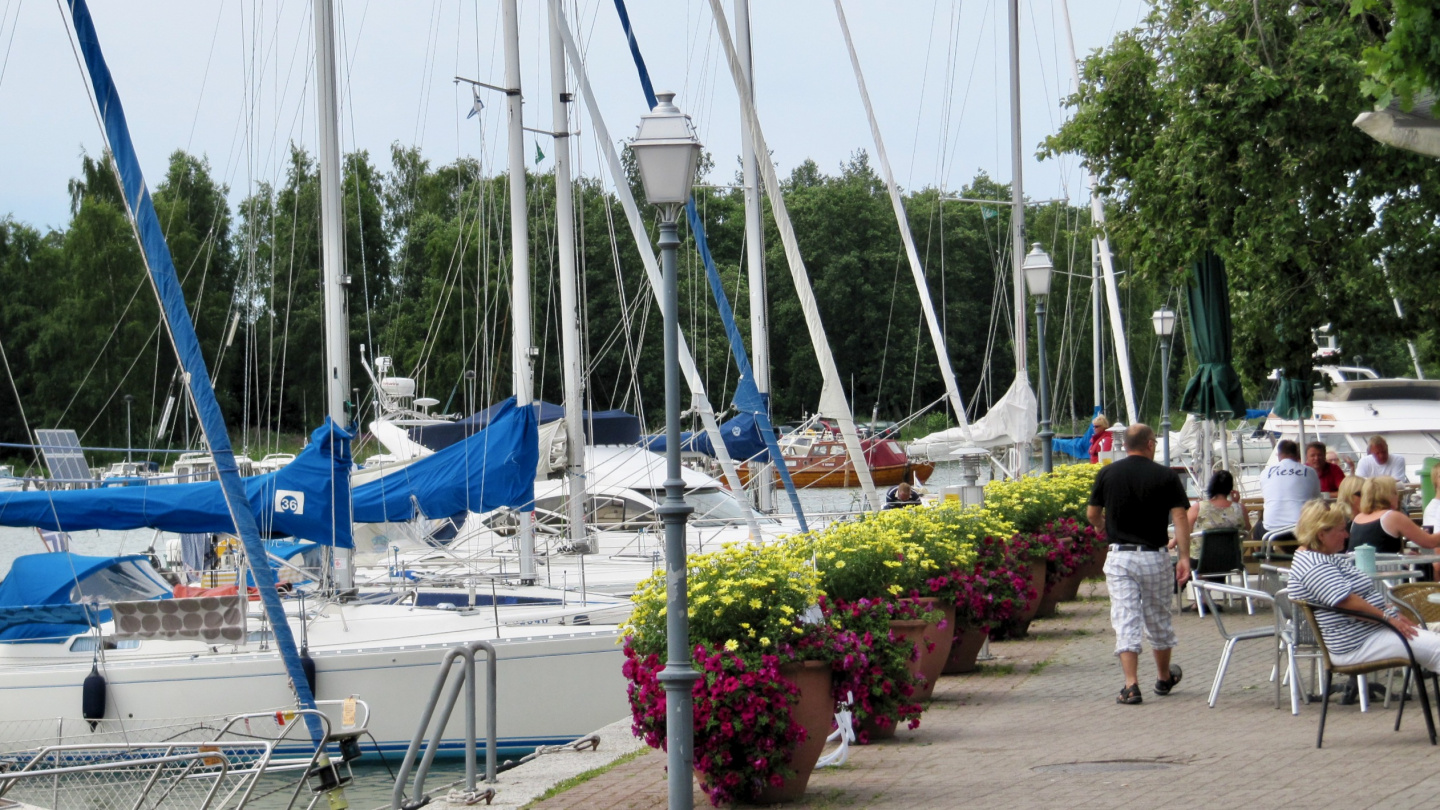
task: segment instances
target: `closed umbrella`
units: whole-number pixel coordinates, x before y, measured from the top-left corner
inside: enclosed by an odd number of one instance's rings
[[[1280,380],[1273,413],[1283,419],[1299,421],[1299,442],[1303,446],[1306,440],[1304,420],[1313,417],[1313,387],[1308,380],[1283,377]]]
[[[1227,277],[1223,263],[1217,255],[1207,250],[1194,266],[1194,277],[1187,290],[1188,314],[1197,366],[1196,373],[1187,383],[1181,402],[1181,409],[1209,421],[1245,413],[1246,409],[1240,380],[1232,365],[1232,336]],[[1205,455],[1207,465],[1211,447],[1207,436]]]

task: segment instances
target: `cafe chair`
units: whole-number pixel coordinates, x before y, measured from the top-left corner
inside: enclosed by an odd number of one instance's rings
[[[1208,529],[1201,532],[1201,547],[1196,567],[1192,572],[1192,583],[1215,580],[1228,585],[1232,577],[1239,576],[1241,588],[1250,589],[1249,575],[1243,560],[1242,538],[1239,528]],[[1205,604],[1196,596],[1197,611],[1202,618],[1205,614]],[[1254,614],[1253,600],[1246,598],[1247,613]],[[1231,601],[1231,595],[1227,593],[1224,598],[1228,605]]]
[[[1276,625],[1267,625],[1235,631],[1227,630],[1221,612],[1214,610],[1214,600],[1217,596],[1245,598],[1249,603],[1252,599],[1270,603],[1274,597],[1262,591],[1196,579],[1192,583],[1197,596],[1197,604],[1207,604],[1211,607],[1210,613],[1225,644],[1208,698],[1208,706],[1214,708],[1236,645],[1242,641],[1254,639],[1274,639],[1276,635]]]
[[[1432,745],[1437,745],[1437,735],[1424,672],[1416,660],[1408,640],[1401,631],[1388,621],[1371,615],[1343,608],[1321,605],[1297,599],[1293,601],[1317,630],[1316,638],[1322,651],[1323,674],[1322,693],[1322,706],[1317,737],[1317,748],[1322,747],[1333,675],[1365,675],[1394,668],[1404,669],[1405,673],[1395,727],[1398,732],[1401,723],[1410,682],[1414,676],[1427,725],[1429,739]],[[1396,657],[1351,665],[1334,664],[1319,623],[1316,619],[1316,612],[1331,612],[1380,625],[1384,632],[1394,633],[1401,641],[1406,652],[1406,657]]]
[[[1313,626],[1305,614],[1297,610],[1289,598],[1288,590],[1282,588],[1274,593],[1275,630],[1278,641],[1276,648],[1276,660],[1272,675],[1275,685],[1275,703],[1277,709],[1281,708],[1281,691],[1288,683],[1292,716],[1298,716],[1301,701],[1310,702],[1314,687],[1306,688],[1301,673],[1300,660],[1307,660],[1312,666],[1312,684],[1317,686],[1320,681],[1321,652]]]

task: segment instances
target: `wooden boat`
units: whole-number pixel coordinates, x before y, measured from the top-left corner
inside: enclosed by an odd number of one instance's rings
[[[782,437],[779,442],[782,455],[796,488],[825,487],[858,487],[860,482],[839,434],[828,429],[823,431],[807,431]],[[923,484],[934,471],[932,462],[911,460],[897,441],[891,438],[862,439],[862,446],[876,487],[891,487],[904,481]],[[748,483],[749,479],[760,467],[753,462],[741,465],[739,472],[742,481]],[[775,487],[783,486],[780,477],[775,476]]]

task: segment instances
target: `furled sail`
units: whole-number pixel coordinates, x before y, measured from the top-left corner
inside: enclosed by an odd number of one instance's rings
[[[185,534],[238,533],[219,481],[63,491],[0,492],[0,525],[70,532],[97,529],[121,530],[151,528]],[[350,435],[328,419],[311,434],[311,441],[286,467],[274,472],[241,480],[259,532],[266,537],[292,536],[343,548],[353,547],[347,491],[351,464]]]

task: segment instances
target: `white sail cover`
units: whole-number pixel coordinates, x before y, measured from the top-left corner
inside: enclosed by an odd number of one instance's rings
[[[908,453],[912,456],[941,461],[960,457],[964,449],[974,447],[989,448],[1029,443],[1037,434],[1038,414],[1037,400],[1025,377],[1017,377],[1009,389],[991,408],[985,416],[969,424],[969,441],[963,428],[956,427],[930,434],[910,443]]]

